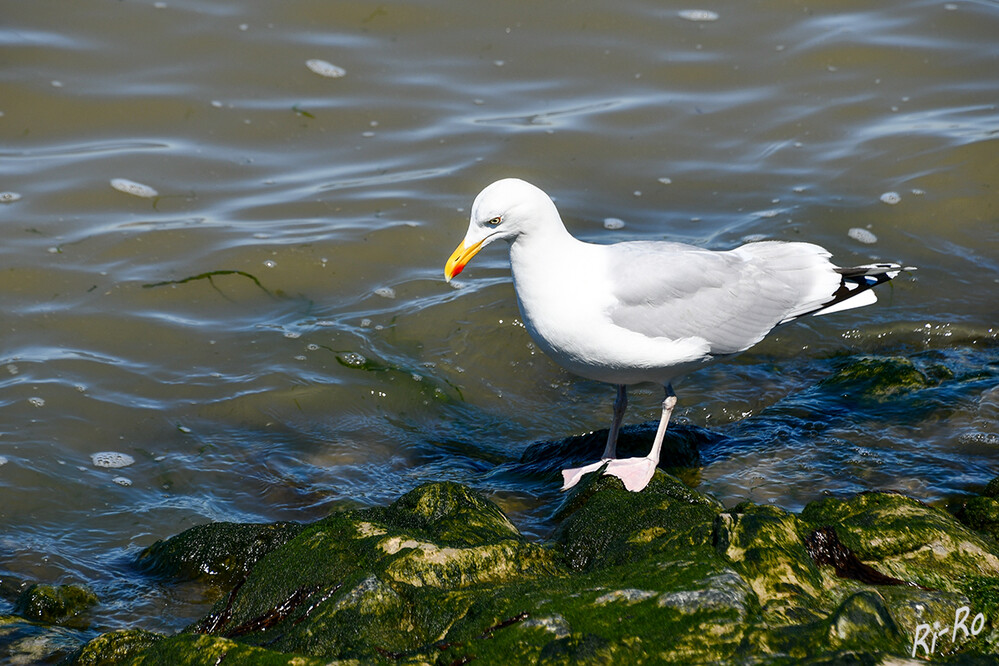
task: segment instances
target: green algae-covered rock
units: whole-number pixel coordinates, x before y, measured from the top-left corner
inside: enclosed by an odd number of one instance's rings
[[[999,637],[992,619],[999,614],[998,547],[946,514],[899,495],[871,493],[849,499],[814,502],[800,516],[774,507],[744,503],[730,509],[659,470],[645,492],[630,493],[613,477],[590,475],[566,495],[554,515],[557,528],[550,544],[526,541],[496,506],[465,486],[443,482],[423,485],[388,507],[337,512],[300,530],[293,538],[263,555],[204,619],[176,637],[139,636],[118,663],[176,666],[187,664],[466,664],[846,663],[886,663],[906,657],[999,655]],[[975,634],[938,636],[939,644],[919,646],[930,627],[954,626],[957,612]]]
[[[642,493],[620,492],[621,482],[611,476],[591,475],[569,493],[555,515],[560,524],[555,536],[572,568],[578,570],[648,559],[652,557],[667,561],[696,554],[710,558],[714,556],[711,544],[714,519],[723,509],[722,504],[713,498],[693,491],[671,476],[658,472]]]
[[[74,663],[78,666],[112,666],[116,664],[125,663],[133,657],[143,652],[160,640],[162,636],[148,631],[135,629],[113,631],[103,634],[90,641],[79,650],[74,656]]]
[[[63,624],[82,627],[86,626],[85,614],[98,602],[97,596],[86,587],[75,584],[55,586],[47,584],[34,584],[22,592],[16,601],[15,610],[18,614],[30,620],[51,624]]]
[[[819,619],[822,608],[821,598],[823,589],[822,574],[807,552],[800,536],[798,518],[776,507],[743,503],[734,508],[731,512],[720,514],[716,523],[715,545],[719,553],[732,563],[753,590],[768,623],[778,625],[815,621]]]
[[[241,524],[222,522],[193,527],[170,539],[158,542],[147,548],[139,555],[138,562],[140,566],[159,575],[187,580],[196,580],[217,585],[231,584],[244,577],[261,557],[290,540],[305,527],[296,523],[252,524]]]
[[[822,386],[838,388],[854,397],[864,396],[880,399],[907,392],[936,385],[938,382],[930,378],[909,359],[904,357],[859,356],[853,357],[834,374],[822,381]]]
[[[807,504],[800,517],[813,525],[833,525],[840,540],[862,560],[869,563],[883,573],[908,583],[951,592],[962,592],[961,579],[974,576],[999,576],[999,560],[994,546],[961,524],[950,514],[899,494],[889,493],[863,493],[847,500],[827,499]]]
[[[466,588],[528,581],[543,576],[558,576],[563,570],[559,555],[553,549],[525,541],[497,507],[462,485],[447,483],[421,486],[386,509],[339,512],[306,528],[291,542],[262,558],[242,585],[195,629],[232,638],[251,644],[265,644],[273,650],[310,654],[328,658],[375,658],[382,651],[398,653],[416,650],[440,640],[455,620],[466,612],[473,595]]]
[[[999,540],[999,498],[987,496],[978,496],[967,500],[958,512],[957,517],[961,522],[975,530],[986,533]]]
[[[241,664],[258,666],[337,666],[341,664],[357,664],[357,662],[341,662],[290,654],[285,654],[262,648],[250,646],[230,639],[215,636],[186,634],[158,642],[135,658],[124,662],[134,666],[160,665],[179,666],[193,666],[225,664]]]

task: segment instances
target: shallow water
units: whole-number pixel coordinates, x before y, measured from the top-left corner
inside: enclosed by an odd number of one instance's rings
[[[882,291],[878,305],[781,329],[752,351],[679,382],[680,419],[726,435],[705,451],[697,482],[729,505],[748,499],[796,509],[815,498],[890,486],[930,502],[978,487],[999,472],[999,355],[996,350],[999,270],[999,5],[993,2],[762,2],[737,5],[666,5],[656,2],[461,3],[451,2],[34,1],[4,6],[0,82],[0,295],[4,316],[0,346],[0,579],[87,583],[101,596],[94,631],[133,624],[160,631],[177,629],[203,610],[201,591],[143,580],[129,564],[139,548],[207,520],[311,520],[341,506],[387,503],[422,481],[451,479],[475,486],[500,503],[526,534],[544,535],[559,493],[552,481],[518,473],[515,462],[529,442],[607,427],[614,389],[570,376],[534,350],[519,322],[504,250],[490,247],[449,287],[442,279],[443,262],[465,232],[467,209],[480,187],[503,175],[527,178],[553,194],[573,234],[597,242],[668,238],[720,249],[754,238],[805,239],[827,246],[841,265],[895,259],[920,268]],[[951,374],[934,388],[888,402],[841,394],[822,384],[847,354],[906,355],[928,372],[941,365]],[[659,388],[633,390],[628,423],[657,418]],[[103,452],[129,455],[132,464],[105,468]]]

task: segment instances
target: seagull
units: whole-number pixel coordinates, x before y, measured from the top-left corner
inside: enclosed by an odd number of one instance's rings
[[[486,186],[473,202],[467,234],[446,262],[444,276],[449,283],[481,249],[498,240],[508,241],[513,282],[524,326],[536,345],[570,373],[617,386],[612,422],[602,459],[584,467],[563,470],[563,492],[576,484],[588,473],[599,471],[619,478],[629,491],[639,492],[649,483],[658,464],[665,433],[677,400],[671,381],[712,361],[750,349],[777,326],[805,316],[830,313],[871,304],[877,300],[871,288],[894,278],[907,267],[888,262],[840,269],[829,261],[830,253],[818,245],[802,242],[760,241],[717,252],[678,242],[642,241],[596,244],[578,240],[568,233],[552,199],[541,189],[523,180],[508,177]],[[627,385],[656,382],[665,388],[660,423],[649,455],[618,460],[615,445],[627,405]]]

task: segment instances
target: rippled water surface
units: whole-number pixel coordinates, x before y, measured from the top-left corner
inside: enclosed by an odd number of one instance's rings
[[[425,480],[456,480],[478,488],[501,504],[526,534],[544,536],[558,495],[556,479],[519,472],[516,462],[529,443],[607,427],[614,389],[570,376],[534,350],[518,319],[505,251],[483,251],[451,287],[442,278],[443,263],[464,233],[470,201],[488,181],[511,175],[529,179],[553,194],[573,234],[595,242],[667,238],[719,249],[758,238],[815,240],[845,265],[883,258],[917,266],[870,307],[783,328],[751,351],[679,382],[680,420],[718,432],[693,480],[731,506],[744,498],[796,509],[815,498],[889,486],[929,501],[974,489],[999,472],[999,320],[999,4],[985,1],[674,3],[644,1],[424,2],[34,0],[5,4],[0,25],[0,307],[0,577],[6,581],[83,582],[99,593],[93,631],[133,624],[160,631],[177,629],[203,610],[201,592],[146,580],[131,568],[134,554],[154,541],[205,521],[311,520],[341,506],[383,504]],[[907,357],[937,385],[885,401],[843,392],[825,381],[854,354]],[[633,390],[627,423],[657,418],[659,388]]]

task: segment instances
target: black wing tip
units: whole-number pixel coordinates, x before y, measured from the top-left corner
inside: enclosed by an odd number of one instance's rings
[[[836,272],[848,278],[870,276],[875,277],[883,275],[889,275],[888,279],[892,279],[899,273],[905,271],[915,271],[917,267],[910,267],[895,263],[884,262],[872,264],[849,267],[839,267],[833,268]]]

